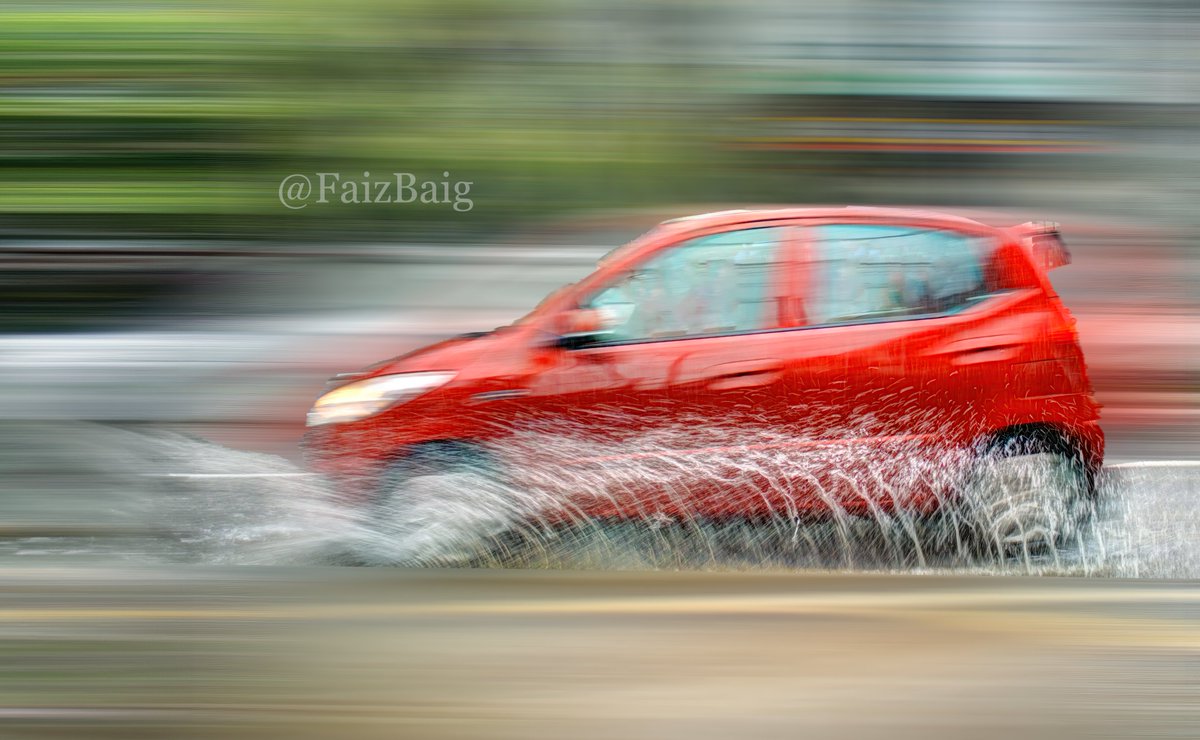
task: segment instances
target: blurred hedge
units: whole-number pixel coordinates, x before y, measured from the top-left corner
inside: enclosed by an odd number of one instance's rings
[[[0,214],[8,226],[0,236],[186,236],[256,238],[472,237],[534,217],[593,207],[625,207],[729,195],[728,167],[713,143],[723,105],[701,53],[678,55],[689,43],[630,33],[663,26],[660,18],[638,15],[638,3],[612,14],[590,12],[587,3],[459,0],[341,0],[335,3],[295,0],[247,2],[8,4],[0,7],[0,57],[5,93],[0,99]],[[445,206],[323,206],[288,212],[276,199],[280,178],[289,173],[338,172],[359,176],[364,170],[472,180],[475,209],[463,215]],[[675,28],[688,29],[684,3],[679,5]]]

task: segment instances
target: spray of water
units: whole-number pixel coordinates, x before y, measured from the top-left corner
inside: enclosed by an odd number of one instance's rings
[[[526,429],[492,445],[469,465],[399,478],[373,502],[348,508],[327,483],[274,456],[243,453],[175,435],[126,435],[120,465],[138,470],[139,503],[126,511],[148,535],[106,542],[125,559],[217,563],[427,565],[631,569],[828,569],[1080,574],[1137,577],[1195,577],[1200,571],[1200,518],[1193,512],[1198,479],[1196,468],[1131,467],[1106,470],[1095,498],[1065,496],[1078,481],[1058,456],[1039,454],[1014,457],[982,457],[979,450],[941,449],[908,441],[868,453],[848,445],[805,445],[762,431],[748,444],[744,427],[732,446],[729,428],[687,426],[628,436],[620,443],[556,429]],[[68,542],[21,542],[6,554],[89,554],[95,539]]]
[[[708,425],[663,427],[616,442],[562,429],[522,430],[489,447],[485,462],[439,475],[423,475],[395,482],[372,513],[358,544],[369,562],[637,568],[731,568],[754,567],[877,569],[1007,568],[1097,570],[1104,557],[1089,546],[1096,500],[1088,498],[1082,473],[1054,454],[995,457],[968,450],[908,438],[868,450],[856,445],[801,442],[773,432]]]
[[[349,551],[356,560],[371,564],[610,568],[795,568],[1130,574],[1146,557],[1135,552],[1121,522],[1132,515],[1120,479],[1110,477],[1095,496],[1088,496],[1082,470],[1072,459],[1034,451],[1011,455],[937,444],[951,435],[932,432],[871,446],[796,439],[751,423],[634,424],[626,416],[605,419],[613,434],[596,434],[597,421],[522,425],[459,466],[451,456],[411,477],[390,481],[375,502],[359,510]],[[1134,509],[1151,503],[1160,492],[1136,491]],[[824,439],[864,438],[863,429],[849,429]]]

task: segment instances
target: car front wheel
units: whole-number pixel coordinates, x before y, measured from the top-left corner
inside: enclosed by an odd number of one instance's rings
[[[415,447],[392,463],[380,481],[375,501],[367,514],[362,556],[367,561],[393,564],[458,566],[473,564],[490,556],[499,536],[510,530],[521,518],[521,501],[497,473],[485,450],[467,443],[439,442]]]

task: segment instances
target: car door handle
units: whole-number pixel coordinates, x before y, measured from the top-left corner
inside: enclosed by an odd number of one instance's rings
[[[773,359],[758,359],[754,360],[725,363],[713,367],[710,376],[709,387],[715,390],[726,390],[767,385],[778,379],[783,374],[784,366],[783,360]]]
[[[977,337],[958,340],[943,346],[932,354],[946,357],[951,365],[960,366],[997,362],[1009,361],[1018,357],[1027,343],[1020,335],[995,335],[991,336]]]
[[[950,361],[952,365],[959,366],[1010,361],[1016,358],[1020,353],[1020,347],[1016,345],[999,345],[993,346],[976,348],[958,353],[952,357]]]

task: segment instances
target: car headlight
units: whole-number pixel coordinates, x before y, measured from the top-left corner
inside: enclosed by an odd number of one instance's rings
[[[414,372],[382,376],[348,384],[335,389],[321,396],[308,413],[306,421],[308,426],[314,426],[352,421],[372,415],[396,404],[405,402],[447,383],[456,376],[455,372]]]

